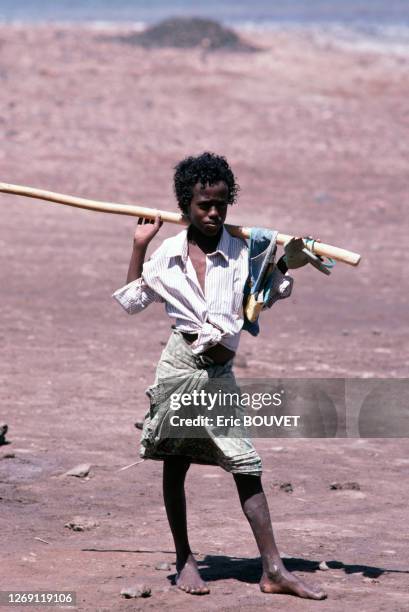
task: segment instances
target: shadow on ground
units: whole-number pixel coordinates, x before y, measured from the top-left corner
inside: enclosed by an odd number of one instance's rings
[[[221,555],[207,555],[203,560],[198,561],[201,577],[208,582],[219,580],[234,579],[242,582],[251,583],[257,583],[260,581],[262,570],[260,558],[249,558],[232,557]],[[340,561],[333,560],[326,562],[329,568],[333,570],[342,570],[347,575],[359,573],[365,577],[376,578],[386,573],[404,573],[409,574],[409,570],[398,570],[358,564],[345,564]],[[282,560],[289,571],[308,572],[313,572],[320,571],[318,561],[298,558],[287,558]],[[174,583],[175,575],[172,575],[167,578]]]

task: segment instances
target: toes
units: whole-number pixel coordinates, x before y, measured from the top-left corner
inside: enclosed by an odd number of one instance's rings
[[[201,587],[191,587],[188,585],[182,584],[178,584],[177,586],[178,588],[186,593],[194,595],[202,595],[210,593],[210,589],[205,585]]]
[[[209,593],[209,588],[205,585],[201,586],[198,590],[199,594],[205,594]]]
[[[327,598],[327,593],[323,590],[321,589],[313,590],[310,588],[305,588],[305,587],[300,590],[296,589],[294,592],[300,596],[304,598],[308,598],[318,600],[322,600]]]
[[[210,591],[208,587],[204,586],[200,587],[194,588],[193,587],[190,591],[191,594],[200,595],[208,594]]]

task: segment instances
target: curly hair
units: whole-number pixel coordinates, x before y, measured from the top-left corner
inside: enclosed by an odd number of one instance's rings
[[[199,181],[204,188],[206,184],[213,185],[220,181],[226,182],[228,190],[228,204],[233,204],[236,200],[240,188],[228,163],[224,157],[216,155],[213,153],[206,152],[196,157],[188,157],[179,162],[175,168],[174,181],[174,190],[178,204],[183,213],[186,214],[193,196],[193,188]]]

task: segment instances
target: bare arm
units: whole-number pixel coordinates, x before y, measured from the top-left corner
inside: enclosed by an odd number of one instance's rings
[[[140,218],[134,236],[133,247],[129,265],[126,283],[129,283],[141,277],[147,248],[150,242],[157,233],[162,225],[163,222],[158,215],[153,222],[145,219]]]
[[[134,242],[132,252],[129,264],[128,272],[126,282],[127,284],[141,277],[143,265],[145,258],[147,247],[149,245],[139,245]]]

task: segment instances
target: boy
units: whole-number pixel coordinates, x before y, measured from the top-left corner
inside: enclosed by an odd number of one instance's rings
[[[184,480],[191,463],[219,465],[233,474],[243,511],[250,524],[261,556],[263,572],[259,588],[266,593],[287,593],[305,598],[324,599],[327,594],[321,589],[309,586],[286,570],[280,558],[274,539],[268,506],[261,482],[261,461],[250,440],[239,438],[216,438],[204,426],[200,439],[175,439],[160,437],[169,414],[169,384],[182,391],[198,387],[210,378],[233,380],[232,367],[243,322],[243,291],[248,275],[248,247],[246,241],[231,236],[224,227],[228,205],[234,203],[239,188],[225,158],[204,152],[201,156],[187,158],[177,165],[174,180],[175,191],[179,206],[190,222],[189,227],[163,243],[148,261],[144,262],[147,246],[163,224],[158,216],[153,223],[139,218],[127,279],[127,285],[115,292],[114,296],[129,314],[141,311],[153,302],[164,302],[169,316],[176,319],[175,328],[158,364],[155,383],[146,391],[151,399],[150,411],[145,419],[142,437],[141,457],[164,460],[163,491],[166,510],[176,549],[176,585],[189,594],[209,594],[209,588],[202,580],[190,548],[187,531]],[[287,267],[282,257],[277,265],[284,280]],[[287,255],[295,256],[289,247]]]

